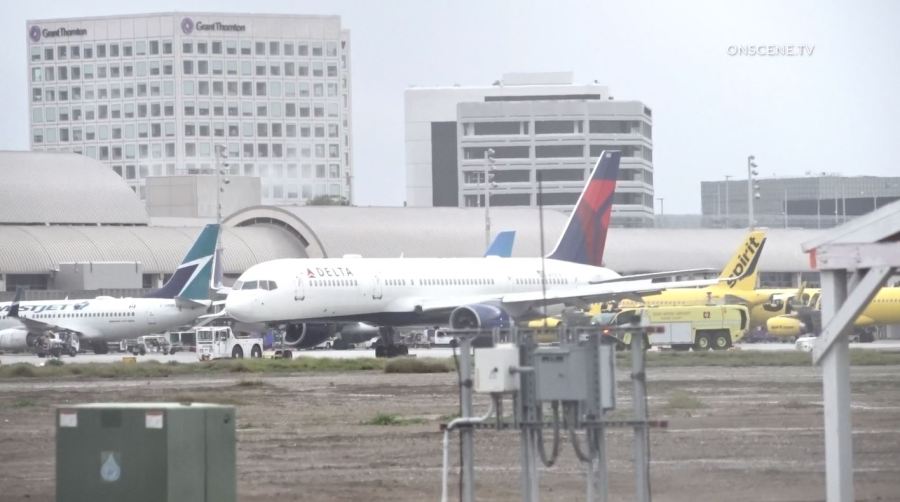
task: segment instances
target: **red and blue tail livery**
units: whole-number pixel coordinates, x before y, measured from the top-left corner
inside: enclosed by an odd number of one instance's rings
[[[621,151],[603,151],[594,167],[587,185],[580,196],[563,233],[555,248],[547,258],[601,267],[611,214],[611,210],[620,161]]]

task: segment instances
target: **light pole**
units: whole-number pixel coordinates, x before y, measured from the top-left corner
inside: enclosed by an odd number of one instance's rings
[[[788,219],[789,221],[788,212],[788,207],[787,188],[784,188],[784,229],[788,228]]]
[[[490,189],[494,176],[493,172],[495,161],[493,156],[495,152],[493,148],[488,148],[484,153],[484,196],[485,218],[485,249],[490,246],[491,238],[490,205]]]
[[[665,226],[664,223],[664,198],[662,197],[656,197],[659,202],[660,206],[660,210],[659,214],[660,218],[660,226]]]
[[[754,154],[747,157],[747,166],[748,176],[747,181],[748,203],[748,227],[751,231],[754,226],[754,211],[753,206],[754,198],[759,198],[760,195],[758,191],[759,186],[754,181],[754,177],[760,173],[756,170],[757,164],[754,162],[755,158]]]
[[[216,166],[216,223],[221,225],[222,221],[222,195],[224,191],[224,185],[230,184],[230,179],[221,177],[227,173],[225,169],[227,166],[227,152],[224,145],[219,144],[214,147],[215,152]]]
[[[733,176],[727,174],[725,177],[725,228],[730,228],[729,219],[730,221],[729,193],[730,180]]]
[[[215,261],[214,268],[213,286],[216,288],[222,287],[221,281],[222,275],[222,265],[221,261],[222,253],[222,249],[220,245],[222,217],[222,196],[225,190],[225,185],[230,184],[230,179],[222,176],[227,174],[226,168],[228,167],[227,161],[227,151],[224,145],[219,144],[214,147],[216,162],[216,222],[219,226],[219,232],[217,232]]]

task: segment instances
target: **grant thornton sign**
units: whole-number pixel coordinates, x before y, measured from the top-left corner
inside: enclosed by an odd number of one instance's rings
[[[29,28],[29,37],[32,42],[37,42],[44,38],[68,37],[77,36],[86,36],[88,32],[86,28],[64,28],[62,27],[54,29],[41,28],[36,25],[34,25]]]
[[[246,25],[234,23],[223,23],[218,21],[212,22],[205,22],[201,20],[195,21],[188,17],[184,17],[180,24],[182,32],[186,35],[191,35],[194,31],[201,32],[242,32],[246,31]]]

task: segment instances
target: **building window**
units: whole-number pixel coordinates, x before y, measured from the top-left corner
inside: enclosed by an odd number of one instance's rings
[[[530,154],[530,147],[526,146],[499,146],[492,148],[495,150],[494,157],[496,159],[519,158],[528,158]],[[466,147],[463,152],[465,160],[482,159],[488,147]]]
[[[632,132],[632,123],[628,121],[606,120],[591,120],[589,123],[589,132],[592,134],[628,134]]]
[[[583,145],[537,145],[535,148],[535,158],[567,158],[582,157],[584,154],[584,149]]]
[[[576,132],[576,121],[568,120],[557,120],[555,121],[535,121],[535,134],[572,134]]]

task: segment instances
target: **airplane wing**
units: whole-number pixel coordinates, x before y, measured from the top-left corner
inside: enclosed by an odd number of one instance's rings
[[[499,302],[516,310],[526,305],[576,304],[580,305],[656,292],[671,288],[703,287],[718,283],[723,279],[704,279],[672,282],[653,282],[646,280],[623,282],[613,281],[564,289],[555,288],[544,293],[540,290],[502,295],[475,295],[463,297],[428,299],[405,299],[403,303],[389,306],[388,311],[435,311],[451,309],[464,305],[488,302]]]
[[[76,332],[88,337],[96,337],[100,336],[100,332],[92,329],[79,329],[77,330],[57,324],[43,321],[27,317],[23,317],[18,315],[8,315],[8,317],[17,319],[28,331],[29,333],[38,334],[43,334],[49,331],[53,331],[57,332],[62,331]]]
[[[698,268],[694,269],[689,269],[652,273],[630,275],[617,277],[617,278],[608,280],[591,282],[593,284],[604,284],[612,282],[637,281],[637,280],[652,279],[671,277],[682,275],[691,275],[717,273],[716,270],[708,268]]]
[[[388,311],[434,311],[451,309],[464,305],[487,302],[499,302],[513,310],[522,310],[532,306],[563,304],[585,305],[602,301],[618,300],[675,288],[694,288],[710,286],[726,281],[739,279],[752,272],[748,268],[741,275],[694,280],[658,282],[652,282],[652,279],[687,272],[681,271],[625,276],[564,289],[555,287],[545,292],[538,290],[502,295],[475,295],[464,297],[429,299],[404,299],[403,304],[391,305]]]
[[[14,316],[11,315],[8,317],[17,319],[30,333],[42,333],[48,331],[59,330],[66,329],[54,324],[37,320],[26,317]]]
[[[721,279],[703,279],[697,280],[662,282],[652,282],[648,280],[613,282],[612,281],[574,288],[562,289],[555,288],[545,293],[541,291],[532,291],[505,295],[500,299],[504,304],[513,305],[528,303],[537,305],[573,302],[580,303],[589,303],[620,298],[624,295],[644,294],[658,292],[666,289],[677,288],[690,288],[710,286],[718,283]]]

